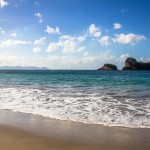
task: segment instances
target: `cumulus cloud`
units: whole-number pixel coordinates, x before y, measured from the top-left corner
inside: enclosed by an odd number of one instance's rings
[[[63,70],[65,65],[65,69],[72,69],[70,68],[77,69],[95,69],[101,66],[105,62],[114,62],[112,61],[116,59],[116,57],[112,55],[111,54],[111,53],[107,51],[104,51],[99,53],[93,54],[91,54],[87,52],[84,52],[83,55],[80,56],[76,55],[70,55],[72,56],[64,54],[57,56],[59,55],[50,55],[49,58],[49,62],[51,62],[51,68],[60,68],[58,69],[63,68]]]
[[[49,58],[50,65],[51,67],[49,68],[65,69],[63,68],[67,69],[71,69],[72,67],[75,68],[79,65],[80,61],[79,63],[80,59],[75,56],[61,55],[62,56],[55,55],[51,55],[47,58]]]
[[[33,52],[36,53],[40,52],[41,51],[40,47],[35,47],[34,49],[33,47]]]
[[[45,31],[46,32],[50,34],[61,34],[60,31],[59,27],[53,28],[48,25],[47,26],[47,27]]]
[[[131,56],[127,53],[128,54],[123,54],[117,59],[122,63],[124,63],[127,58]]]
[[[80,42],[86,41],[85,40],[87,36],[86,33],[85,35],[77,37],[75,38]]]
[[[63,46],[63,52],[73,52],[78,50],[78,48],[79,44],[85,40],[86,36],[72,37],[74,36],[65,35],[61,37],[60,36],[60,40]]]
[[[42,37],[39,39],[34,41],[34,45],[44,45],[45,43],[46,37]]]
[[[104,36],[102,37],[97,41],[103,46],[108,46],[109,44],[110,37],[108,36]]]
[[[84,47],[80,47],[80,43],[84,41],[86,39],[86,35],[77,37],[72,36],[68,35],[64,35],[60,37],[58,42],[50,43],[47,49],[47,52],[51,52],[57,50],[61,50],[65,53],[69,52],[73,52],[78,51],[76,52],[83,51]]]
[[[126,44],[130,44],[133,45],[140,42],[142,40],[146,40],[146,37],[143,35],[139,35],[131,33],[127,34],[122,33],[120,34],[115,34],[115,38],[112,39],[114,43]]]
[[[33,57],[25,56],[24,54],[24,56],[17,54],[11,54],[7,52],[1,52],[0,59],[0,66],[32,66],[43,67],[47,66],[45,67],[49,67],[49,59],[47,57],[43,57],[35,55]]]
[[[97,61],[97,60],[101,62],[109,62],[115,59],[115,55],[114,57],[109,51],[103,51],[95,55],[92,55],[88,53],[85,53],[81,59],[81,60],[83,63],[87,63],[95,61]]]
[[[1,53],[0,58],[0,66],[8,66],[13,65],[11,66],[15,65],[17,65],[13,63],[15,63],[19,60],[18,59],[16,55],[12,55],[8,53]],[[18,65],[19,65],[19,64],[18,63]]]
[[[57,56],[59,55],[50,55],[49,58],[50,63],[51,61],[51,66],[55,68],[62,68],[63,68],[63,70],[65,65],[65,69],[71,69],[69,68],[80,69],[78,68],[83,69],[93,69],[91,68],[95,69],[101,66],[105,62],[114,62],[112,61],[116,59],[117,58],[109,53],[111,52],[105,51],[95,54],[91,54],[87,52],[84,52],[82,56],[72,55],[73,56],[68,55],[64,54],[66,55]]]
[[[43,21],[42,14],[38,12],[34,14],[34,16],[38,17],[39,21],[39,23],[42,23]]]
[[[117,30],[117,29],[121,29],[122,27],[123,26],[119,23],[114,23],[113,25],[114,27],[113,28]]]
[[[49,52],[52,52],[59,49],[63,46],[61,42],[60,41],[58,42],[54,42],[49,44],[47,50],[45,51]]]
[[[0,7],[2,8],[8,5],[9,3],[8,2],[4,0],[0,0]]]
[[[84,52],[83,55],[84,56],[88,56],[90,54],[88,52]]]
[[[29,41],[20,40],[16,40],[8,39],[9,40],[2,41],[0,44],[0,48],[4,47],[8,47],[20,45],[24,45],[31,44],[31,42]]]
[[[150,62],[150,58],[146,58],[142,57],[137,59],[139,61],[141,61],[146,63]]]
[[[10,36],[12,37],[16,37],[17,36],[16,33],[11,33]]]
[[[1,29],[0,27],[0,34],[4,34],[5,32],[2,27]]]
[[[83,46],[81,48],[80,46],[77,50],[77,52],[81,52],[85,50],[87,48]]]
[[[97,37],[97,38],[101,36],[101,30],[98,26],[97,28],[94,24],[91,24],[88,29],[88,32],[90,36]]]
[[[69,55],[65,54],[59,55],[49,55],[48,57],[50,64],[50,68],[56,69],[72,69],[70,68],[77,69],[97,69],[102,66],[103,66],[104,63],[109,63],[116,64],[118,68],[118,69],[122,69],[122,68],[127,57],[130,57],[129,53],[116,56],[109,51],[105,50],[98,53],[93,54],[86,51],[81,56],[75,55]],[[65,65],[65,68],[64,67]]]

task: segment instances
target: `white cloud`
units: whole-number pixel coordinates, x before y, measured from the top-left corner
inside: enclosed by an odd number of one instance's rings
[[[13,33],[9,35],[12,37],[16,37],[17,36],[16,33]]]
[[[44,45],[45,43],[46,37],[41,37],[39,40],[35,40],[34,43],[34,45]]]
[[[117,29],[121,29],[122,27],[123,26],[119,23],[114,23],[113,25],[114,27],[113,28],[117,30]]]
[[[35,47],[34,49],[33,47],[33,52],[36,53],[40,52],[41,51],[40,47]]]
[[[3,47],[8,47],[20,45],[24,45],[31,44],[31,42],[29,41],[17,40],[7,39],[9,40],[2,41],[0,44],[0,48]]]
[[[79,52],[84,51],[86,47],[82,46],[83,47],[79,47],[77,50],[77,52]]]
[[[0,66],[32,66],[43,67],[47,66],[45,67],[49,67],[49,59],[46,57],[42,57],[37,55],[31,56],[33,57],[27,56],[23,56],[18,54],[14,54],[14,55],[7,52],[1,52],[0,59]]]
[[[4,0],[0,0],[0,7],[2,8],[8,5],[9,3],[8,2]]]
[[[90,54],[87,52],[83,52],[85,53],[81,56],[73,55],[72,56],[68,55],[59,55],[61,56],[55,55],[50,55],[49,58],[49,62],[51,62],[51,67],[49,68],[63,68],[63,70],[65,65],[65,69],[72,69],[70,68],[77,69],[96,69],[101,66],[104,62],[112,62],[115,58],[115,56],[112,56],[108,51],[104,51],[102,52],[101,52],[97,54]],[[98,63],[98,67],[97,65]]]
[[[146,40],[146,37],[143,35],[139,35],[131,33],[127,34],[122,33],[120,34],[115,34],[115,38],[112,39],[114,43],[126,44],[130,44],[133,45],[141,41],[142,40]]]
[[[118,69],[122,69],[122,68],[125,64],[125,60],[129,57],[131,57],[130,54],[126,53],[127,54],[123,54],[117,57],[116,58],[114,61],[116,65],[117,63]]]
[[[101,29],[98,27],[97,27],[93,24],[92,23],[88,29],[88,32],[90,36],[96,37],[100,37],[101,35]]]
[[[115,55],[114,57],[109,51],[103,51],[98,54],[92,55],[90,55],[90,54],[86,52],[81,59],[81,62],[85,63],[89,63],[95,61],[99,60],[97,61],[102,62],[108,62],[106,63],[113,61],[115,59]]]
[[[63,43],[64,47],[63,48],[63,52],[65,53],[70,52],[74,52],[77,48],[77,43],[73,40],[65,40]]]
[[[0,30],[0,34],[4,34],[5,32],[1,27]]]
[[[128,54],[123,54],[117,59],[124,64],[125,60],[129,57],[131,56],[127,53]]]
[[[39,23],[42,23],[43,21],[42,14],[38,12],[34,14],[34,16],[38,17],[39,21]]]
[[[73,52],[78,51],[78,52],[82,50],[83,52],[84,47],[81,47],[80,44],[81,43],[86,39],[86,35],[77,37],[75,37],[68,35],[64,35],[60,37],[58,42],[52,43],[50,43],[47,49],[47,52],[51,52],[57,50],[61,50],[65,53],[69,52]]]
[[[87,36],[86,33],[85,35],[77,37],[76,39],[80,42],[86,41],[85,40]]]
[[[47,25],[47,27],[45,31],[46,32],[50,34],[61,34],[60,31],[59,27],[53,28]]]
[[[61,42],[63,46],[63,52],[74,52],[77,48],[78,42],[82,41],[81,40],[79,37],[75,38],[77,37],[67,36],[69,35],[65,35],[59,38],[61,39],[60,43]]]
[[[18,60],[15,55],[7,54],[9,53],[1,53],[0,58],[0,66],[8,66],[13,65],[11,66],[15,65],[13,64],[16,63]]]
[[[141,61],[147,63],[149,63],[150,62],[150,58],[146,58],[142,57],[140,58],[138,58],[137,61]]]
[[[42,57],[38,55],[34,55],[33,57],[28,56],[14,55],[10,54],[5,52],[6,53],[1,53],[0,58],[0,66],[30,66],[47,67],[51,69],[95,69],[101,66],[101,60],[103,65],[103,61],[111,59],[111,62],[113,58],[109,56],[110,55],[106,52],[103,52],[98,54],[94,54],[92,55],[87,53],[87,55],[79,57],[78,55],[68,55],[64,54],[60,55],[50,55],[46,57]],[[107,59],[106,58],[107,56]]]
[[[88,52],[84,52],[83,55],[84,56],[88,56],[90,54]]]
[[[55,42],[51,43],[48,45],[48,47],[46,51],[48,52],[52,52],[59,49],[63,46],[61,42],[59,42],[53,43]]]
[[[75,56],[61,55],[62,56],[55,55],[51,55],[48,57],[50,64],[50,68],[54,69],[52,68],[59,69],[65,69],[63,68],[67,69],[71,69],[73,66],[74,68],[79,65],[80,61],[80,59],[79,58]]]
[[[70,52],[74,52],[78,50],[82,50],[80,49],[79,48],[80,43],[84,41],[86,39],[86,35],[82,36],[76,37],[65,35],[61,37],[60,38],[61,42],[63,46],[63,52],[65,53]],[[83,50],[83,47],[82,48]]]
[[[104,36],[100,38],[99,43],[103,46],[108,46],[109,44],[110,37],[108,36]]]
[[[82,42],[86,39],[86,35],[76,37],[68,35],[64,35],[60,37],[60,40],[66,41],[67,40],[71,41]]]
[[[51,55],[47,57],[49,58],[48,59],[52,62],[53,61],[57,61],[59,58],[59,56],[55,55]]]

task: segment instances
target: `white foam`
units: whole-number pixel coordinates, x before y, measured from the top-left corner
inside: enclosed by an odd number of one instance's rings
[[[13,87],[15,88],[0,88],[0,109],[8,109],[21,112],[28,113],[36,114],[58,119],[63,120],[70,120],[74,121],[87,123],[92,124],[102,124],[108,126],[121,126],[135,128],[150,128],[150,99],[145,99],[144,101],[140,100],[125,98],[121,101],[112,97],[108,96],[103,92],[102,93],[98,90],[91,91],[89,90],[85,91],[66,88],[67,89],[41,88],[36,89],[32,88],[19,88]]]

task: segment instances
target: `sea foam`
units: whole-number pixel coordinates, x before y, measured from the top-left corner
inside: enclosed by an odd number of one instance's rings
[[[117,97],[112,94],[108,94],[107,91],[99,89],[87,88],[86,90],[83,88],[76,88],[64,87],[66,88],[58,87],[46,87],[42,86],[37,88],[29,87],[0,87],[0,109],[9,109],[13,111],[17,111],[19,112],[36,114],[52,118],[63,120],[69,120],[79,122],[83,122],[89,124],[102,124],[108,126],[120,126],[134,128],[150,128],[150,99],[148,98],[142,99],[138,99],[130,97]]]

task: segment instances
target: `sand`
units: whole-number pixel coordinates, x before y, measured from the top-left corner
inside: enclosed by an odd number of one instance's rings
[[[62,121],[36,115],[14,112],[7,110],[0,110],[0,150],[59,150],[142,150],[140,149],[146,150],[150,150],[150,129],[135,129],[119,127],[106,127],[102,125],[92,125],[67,121]]]

